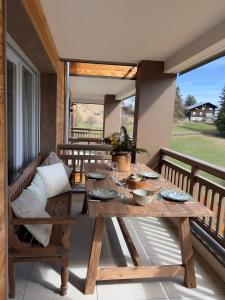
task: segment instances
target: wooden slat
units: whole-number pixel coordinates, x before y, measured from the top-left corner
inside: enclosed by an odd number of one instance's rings
[[[124,267],[106,268],[102,268],[98,270],[97,280],[103,281],[106,280],[133,279],[142,278],[167,277],[171,277],[180,276],[184,275],[184,267],[180,265],[168,265],[166,266],[150,266]]]
[[[125,79],[135,79],[136,77],[137,70],[137,66],[116,65],[104,64],[85,63],[75,62],[71,62],[70,65],[70,76],[83,76],[104,77],[114,78]]]
[[[14,218],[12,224],[13,222],[13,225],[31,224],[67,224],[67,225],[76,224],[76,222],[75,218],[69,217],[64,218],[62,217],[56,217],[52,218]]]
[[[135,266],[140,266],[142,265],[140,257],[138,254],[138,253],[130,235],[125,223],[122,218],[117,218],[119,225],[125,241],[127,245],[129,251],[132,259]]]

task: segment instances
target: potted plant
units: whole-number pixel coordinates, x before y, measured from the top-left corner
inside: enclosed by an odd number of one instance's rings
[[[127,131],[126,127],[122,126],[120,130],[120,132],[115,132],[113,133],[109,136],[104,139],[104,142],[113,146],[112,155],[112,161],[113,161],[117,162],[118,166],[118,170],[121,172],[129,172],[131,167],[131,153],[145,153],[148,151],[145,149],[141,148],[137,148],[134,144]]]

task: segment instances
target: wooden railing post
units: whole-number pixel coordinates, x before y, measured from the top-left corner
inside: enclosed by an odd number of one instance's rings
[[[197,174],[199,170],[197,167],[193,166],[191,167],[190,182],[190,194],[193,195],[194,187],[196,182],[195,181],[195,177]]]

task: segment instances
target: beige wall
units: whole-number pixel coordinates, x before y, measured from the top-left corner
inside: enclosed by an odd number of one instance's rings
[[[103,122],[104,130],[104,135],[105,137],[116,131],[118,132],[120,130],[121,122],[121,101],[116,100],[115,95],[105,95],[104,102],[104,118]]]
[[[172,74],[166,74],[163,72],[164,68],[164,62],[146,61],[141,61],[138,66],[136,85],[136,101],[134,127],[134,140],[137,144],[137,146],[145,148],[149,151],[149,155],[146,154],[138,155],[136,160],[145,162],[154,167],[157,164],[159,156],[158,156],[160,148],[170,146],[174,106],[176,86],[176,75]]]

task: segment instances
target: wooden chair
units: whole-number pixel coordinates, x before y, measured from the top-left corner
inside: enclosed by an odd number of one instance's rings
[[[67,285],[69,273],[68,267],[69,263],[70,235],[70,225],[75,223],[75,219],[71,218],[71,191],[48,199],[46,210],[52,218],[18,218],[14,215],[10,205],[31,182],[36,172],[37,167],[41,165],[42,158],[39,156],[38,158],[31,162],[27,168],[23,172],[21,176],[11,185],[9,187],[8,200],[9,198],[9,219],[8,226],[9,236],[8,240],[9,246],[8,264],[9,272],[9,294],[13,299],[15,296],[15,263],[20,262],[49,261],[56,260],[60,262],[61,270],[61,283],[60,294],[65,295],[67,291]],[[26,224],[53,224],[49,245],[44,247],[28,232],[24,226]]]
[[[91,145],[83,144],[59,144],[57,147],[57,154],[64,162],[64,163],[73,168],[73,192],[85,192],[85,188],[84,179],[85,179],[84,172],[84,166],[85,162],[94,163],[103,163],[101,162],[110,163],[112,158],[110,153],[112,149],[112,145],[100,144],[89,144]]]

